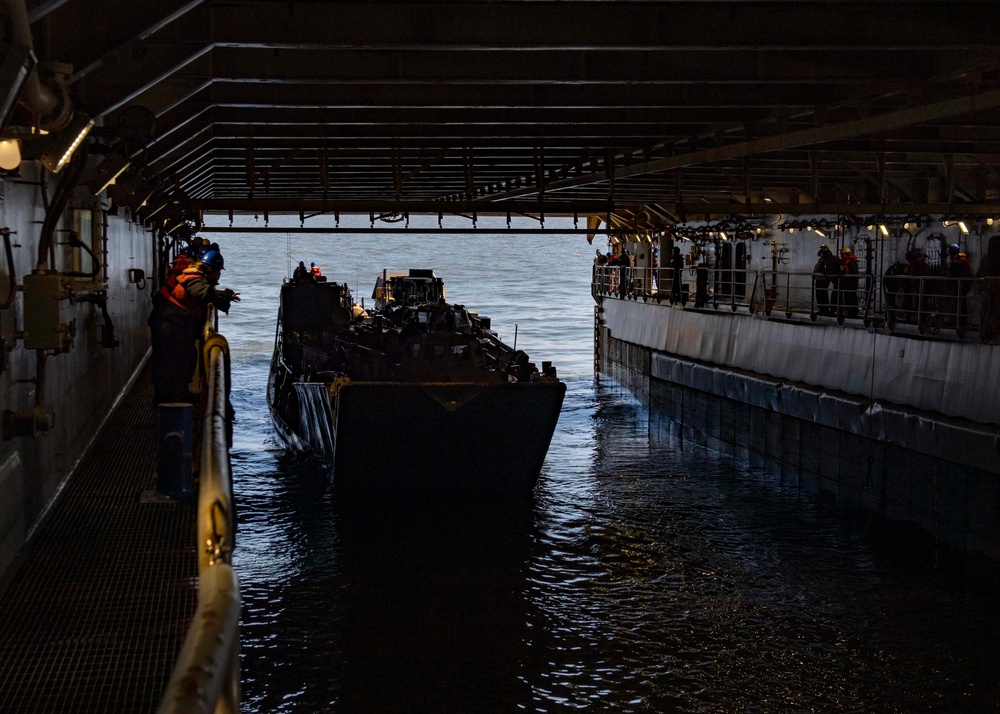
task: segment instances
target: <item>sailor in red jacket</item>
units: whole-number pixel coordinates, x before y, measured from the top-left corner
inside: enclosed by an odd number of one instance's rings
[[[227,313],[232,302],[240,300],[238,294],[229,289],[215,290],[225,261],[217,249],[211,248],[206,250],[197,258],[179,256],[175,261],[165,283],[153,299],[153,309],[147,322],[150,328],[153,352],[152,359],[152,375],[155,403],[192,403],[195,398],[188,388],[198,362],[197,345],[209,303]]]

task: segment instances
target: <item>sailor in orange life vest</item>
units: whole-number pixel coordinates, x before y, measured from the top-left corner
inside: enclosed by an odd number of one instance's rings
[[[192,403],[196,398],[188,388],[198,361],[196,347],[210,303],[227,314],[232,301],[239,302],[239,295],[230,289],[215,290],[225,263],[221,254],[215,247],[203,248],[197,257],[181,255],[175,260],[165,283],[153,299],[153,309],[148,321],[151,332],[154,399],[157,404],[173,402]]]

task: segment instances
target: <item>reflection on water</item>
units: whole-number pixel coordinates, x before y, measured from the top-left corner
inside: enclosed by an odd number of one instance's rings
[[[994,574],[964,569],[920,540],[845,519],[832,507],[773,481],[757,469],[651,430],[647,413],[616,387],[594,385],[591,371],[593,306],[588,287],[593,248],[578,238],[478,235],[462,240],[377,236],[308,236],[276,242],[265,236],[223,236],[227,283],[243,295],[221,326],[234,351],[236,426],[232,456],[240,522],[235,560],[244,600],[241,650],[245,712],[444,712],[606,710],[636,712],[1000,712],[1000,618]],[[570,388],[533,502],[522,504],[370,504],[338,500],[322,471],[283,456],[271,436],[264,394],[277,305],[277,287],[292,261],[318,259],[331,279],[348,280],[364,295],[381,268],[434,267],[445,279],[450,297],[493,318],[493,326],[509,339],[519,323],[519,343],[537,359],[552,359]]]
[[[272,563],[249,575],[239,562],[245,605],[243,626],[244,693],[251,711],[320,711],[327,707],[343,711],[478,711],[485,705],[511,709],[526,697],[526,687],[517,683],[527,647],[521,633],[525,622],[524,567],[531,557],[533,504],[528,500],[504,504],[467,502],[441,503],[377,503],[337,497],[329,488],[325,477],[304,463],[282,459],[277,476],[284,484],[262,508],[291,515],[296,521],[271,523],[268,529],[282,541],[283,563]],[[240,561],[254,559],[243,546],[259,536],[241,531]]]
[[[870,530],[836,515],[727,457],[651,432],[646,412],[618,390],[574,377],[535,499],[521,503],[374,503],[338,499],[323,474],[308,464],[271,454],[272,469],[240,469],[241,527],[237,561],[245,603],[242,637],[245,711],[299,711],[556,711],[575,708],[654,712],[951,711],[995,712],[1000,701],[1000,670],[994,648],[1000,628],[993,586],[963,570],[949,571],[921,542],[903,539],[879,542]]]

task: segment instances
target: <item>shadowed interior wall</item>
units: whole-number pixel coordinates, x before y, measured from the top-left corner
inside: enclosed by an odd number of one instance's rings
[[[145,322],[150,308],[154,251],[151,234],[125,216],[107,216],[107,307],[119,345],[112,348],[102,346],[102,326],[105,320],[98,305],[77,300],[62,302],[63,317],[75,327],[75,339],[70,351],[47,357],[44,397],[45,411],[55,413],[52,431],[0,441],[0,572],[6,571],[34,525],[79,461],[117,399],[148,355],[149,335]],[[17,232],[12,238],[15,277],[18,284],[36,267],[38,240],[44,213],[38,178],[30,163],[24,163],[19,178],[2,181],[3,199],[0,203],[0,225]],[[24,329],[24,294],[18,292],[11,308],[0,313],[0,329],[4,343],[4,370],[0,382],[4,411],[27,412],[36,408],[36,350],[25,349],[15,333]],[[57,267],[63,271],[72,268],[66,239],[71,209],[55,234]],[[0,293],[6,296],[11,274],[5,258],[0,266]],[[144,285],[129,282],[130,268],[141,268],[147,277]],[[104,217],[101,210],[94,210],[94,221],[99,231]],[[89,270],[89,259],[84,258],[84,267]]]

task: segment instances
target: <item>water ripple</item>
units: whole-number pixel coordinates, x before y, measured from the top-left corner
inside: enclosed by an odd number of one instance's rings
[[[226,278],[245,298],[222,323],[234,351],[234,403],[238,416],[232,459],[239,510],[236,562],[243,599],[241,655],[245,712],[548,712],[577,710],[635,712],[1000,712],[999,616],[994,579],[962,569],[926,543],[846,519],[828,505],[771,482],[757,469],[656,432],[642,406],[612,385],[595,384],[591,371],[593,306],[586,284],[593,249],[578,239],[550,241],[479,235],[465,244],[428,237],[298,237],[277,242],[257,236],[225,237]],[[519,341],[537,359],[553,359],[570,388],[534,499],[515,503],[375,503],[338,499],[321,469],[285,456],[273,442],[263,394],[276,312],[275,296],[289,246],[297,259],[320,259],[327,272],[368,288],[385,255],[394,255],[392,267],[434,267],[446,278],[450,297],[493,317],[495,327],[509,340],[517,323]]]

